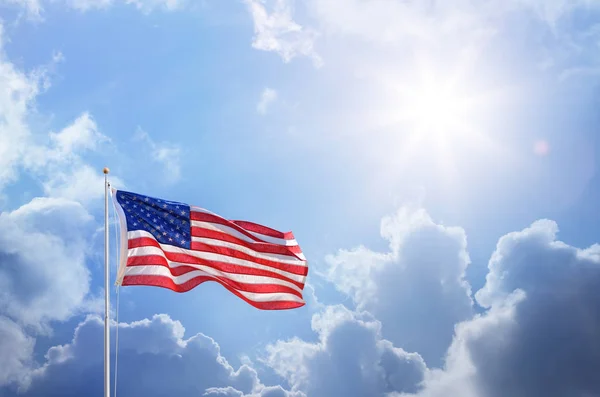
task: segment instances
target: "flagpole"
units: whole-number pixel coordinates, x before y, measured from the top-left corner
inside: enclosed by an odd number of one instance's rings
[[[103,170],[105,182],[105,212],[104,216],[105,234],[105,250],[104,254],[105,264],[104,282],[105,304],[104,327],[104,397],[110,397],[110,341],[109,334],[110,330],[109,317],[109,300],[110,296],[109,281],[109,235],[108,212],[108,202],[109,188],[108,177],[109,169],[105,167]]]

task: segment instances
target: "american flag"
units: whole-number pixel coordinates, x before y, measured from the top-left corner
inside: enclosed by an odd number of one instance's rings
[[[284,233],[252,222],[228,220],[204,209],[177,202],[154,198],[121,190],[111,189],[121,223],[122,249],[121,263],[117,282],[123,285],[140,285],[164,287],[177,292],[186,292],[206,281],[216,281],[231,292],[255,307],[266,310],[291,309],[305,305],[302,294],[308,270],[306,259],[291,232]]]

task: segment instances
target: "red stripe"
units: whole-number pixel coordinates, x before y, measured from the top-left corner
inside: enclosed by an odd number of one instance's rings
[[[265,270],[215,261],[210,261],[201,259],[185,254],[174,254],[163,251],[168,260],[181,263],[203,265],[218,270],[229,273],[269,277],[289,282],[295,285],[303,290],[304,284],[293,280],[289,278],[279,274]],[[165,258],[159,255],[144,255],[142,256],[132,256],[127,258],[127,266],[162,265],[171,268]]]
[[[191,242],[191,250],[201,252],[206,252],[218,254],[238,259],[244,260],[271,267],[279,270],[283,270],[297,275],[306,276],[308,273],[308,267],[299,265],[294,265],[282,263],[276,261],[259,258],[254,257],[243,252],[230,248],[210,245],[198,242]],[[159,243],[154,239],[149,237],[141,237],[128,240],[128,247],[129,249],[147,246],[152,246],[160,248],[162,250]]]
[[[288,240],[292,240],[295,238],[292,232],[281,232],[263,225],[258,224],[251,222],[246,221],[232,220],[232,222],[246,230],[257,233],[272,237],[277,238]]]
[[[125,276],[121,285],[134,285],[153,286],[165,288],[181,293],[186,292],[207,281],[213,281],[220,282],[210,277],[199,276],[179,285],[174,283],[170,278],[161,276],[151,275],[138,275],[134,276]],[[256,308],[264,310],[279,310],[299,308],[306,304],[302,302],[284,301],[256,302],[248,299],[236,290],[228,286],[220,283],[229,291]]]
[[[300,254],[301,250],[299,246],[286,246],[274,244],[258,242],[251,243],[223,232],[192,226],[191,229],[191,235],[194,237],[198,237],[209,238],[228,242],[238,244],[258,252],[285,255],[301,260],[296,254]]]

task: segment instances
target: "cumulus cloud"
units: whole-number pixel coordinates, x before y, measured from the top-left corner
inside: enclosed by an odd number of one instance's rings
[[[598,288],[600,284],[600,246],[596,245],[586,249],[580,249],[566,244],[556,239],[558,229],[555,222],[541,219],[522,231],[507,234],[500,239],[490,261],[486,284],[476,295],[478,302],[489,310],[485,313],[458,325],[453,343],[449,349],[445,369],[433,371],[426,378],[425,387],[419,397],[439,397],[454,394],[468,397],[533,396],[591,396],[600,394],[600,383],[593,369],[600,365],[600,351],[597,337],[600,327]]]
[[[408,351],[418,351],[430,365],[439,366],[451,341],[455,324],[472,317],[472,303],[469,286],[465,279],[465,271],[470,261],[467,250],[466,234],[462,228],[445,226],[434,223],[426,210],[403,207],[395,214],[382,219],[380,234],[389,242],[389,252],[380,253],[361,246],[348,250],[340,250],[336,255],[329,255],[326,259],[328,266],[324,274],[338,289],[352,297],[359,310],[367,310],[382,322],[383,336]]]
[[[352,312],[341,306],[331,306],[313,316],[312,329],[320,335],[318,343],[311,343],[296,339],[280,341],[267,347],[267,357],[263,360],[270,366],[292,386],[292,390],[302,391],[308,396],[384,396],[391,392],[412,392],[417,391],[426,371],[425,363],[418,354],[404,351],[381,337],[381,324],[367,313]]]
[[[299,24],[292,18],[293,8],[293,2],[290,0],[275,0],[271,1],[259,0],[245,0],[251,14],[254,25],[254,36],[252,44],[253,48],[264,51],[270,51],[275,52],[280,55],[284,62],[289,62],[294,58],[298,56],[305,56],[311,58],[315,66],[319,67],[322,63],[321,57],[317,53],[314,48],[314,43],[317,36],[316,32],[312,29],[304,27]]]
[[[262,91],[260,99],[257,105],[257,112],[263,115],[267,113],[269,107],[277,98],[277,91],[273,89],[267,87]]]
[[[25,335],[21,327],[9,318],[0,315],[0,386],[12,383],[24,383],[32,369],[32,357],[35,340]]]
[[[296,393],[289,394],[281,387],[267,387],[261,384],[254,369],[244,364],[235,370],[221,354],[219,345],[209,336],[198,334],[184,339],[185,330],[181,323],[164,314],[160,314],[144,320],[119,324],[118,393],[129,395],[162,396],[166,395],[197,396],[205,394],[226,393],[233,395],[272,397],[280,396],[299,397]],[[54,346],[47,351],[45,363],[31,373],[31,383],[21,388],[21,396],[44,395],[47,390],[60,390],[63,396],[97,395],[102,390],[103,364],[102,344],[103,322],[99,317],[89,316],[76,327],[73,340],[69,344]],[[112,323],[113,341],[116,324]]]
[[[40,329],[46,329],[50,320],[66,320],[84,304],[89,288],[90,276],[84,260],[87,248],[86,231],[90,234],[93,218],[81,204],[69,200],[56,198],[37,198],[13,211],[0,213],[0,313],[4,313],[20,324]]]

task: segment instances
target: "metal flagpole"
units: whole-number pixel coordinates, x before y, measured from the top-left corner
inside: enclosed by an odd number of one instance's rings
[[[104,254],[105,262],[105,273],[104,282],[105,304],[104,329],[104,397],[110,397],[110,342],[109,334],[110,330],[109,317],[109,299],[110,295],[109,282],[110,271],[109,273],[109,236],[108,213],[108,202],[109,188],[108,177],[109,169],[105,167],[103,171],[105,178],[105,213],[104,217],[105,231],[105,250]]]

